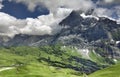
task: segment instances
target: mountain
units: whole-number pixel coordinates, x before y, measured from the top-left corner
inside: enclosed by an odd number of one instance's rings
[[[9,73],[7,75],[5,70],[5,73],[4,71],[2,72],[6,74],[2,74],[0,71],[1,76],[6,76],[10,74],[13,74],[13,76],[17,77],[17,75],[36,76],[49,77],[53,77],[48,74],[42,73],[44,74],[38,74],[38,70],[42,71],[43,73],[43,69],[48,72],[48,70],[51,75],[59,74],[63,77],[63,72],[68,73],[66,76],[68,77],[70,76],[68,75],[77,77],[78,76],[82,76],[84,73],[89,74],[93,73],[93,76],[91,75],[89,76],[93,77],[94,77],[94,72],[109,66],[113,64],[119,63],[120,57],[120,24],[117,24],[117,22],[107,17],[96,17],[92,15],[92,9],[85,14],[80,11],[72,11],[69,16],[62,20],[59,24],[61,28],[60,32],[54,35],[41,35],[43,36],[32,35],[18,34],[14,36],[16,37],[10,38],[6,36],[0,36],[0,53],[2,60],[0,60],[0,66],[6,65],[11,67],[11,64],[15,68],[7,72]],[[9,56],[9,59],[8,57],[6,58],[5,56]],[[18,64],[17,65],[17,66],[14,65]],[[48,68],[50,69],[45,69]],[[59,72],[61,71],[62,73]]]
[[[60,22],[59,25],[62,27],[61,32],[58,33],[54,35],[34,36],[36,35],[27,35],[19,34],[17,35],[13,38],[7,42],[5,43],[8,45],[24,45],[24,42],[26,42],[25,46],[26,45],[32,45],[32,44],[34,45],[36,43],[40,43],[37,45],[42,45],[41,42],[41,41],[45,43],[43,44],[49,44],[58,42],[65,43],[67,45],[71,45],[73,43],[75,43],[75,45],[79,44],[83,44],[80,42],[86,43],[83,41],[89,42],[89,43],[93,41],[95,42],[102,39],[107,39],[117,41],[119,41],[120,39],[119,33],[120,29],[120,24],[117,24],[116,21],[114,21],[104,17],[94,17],[93,15],[93,17],[89,15],[85,17],[85,15],[83,14],[78,13],[80,12],[73,11],[70,15]],[[69,44],[70,42],[71,44]]]
[[[106,17],[96,17],[91,15],[93,11],[94,10],[90,10],[85,14],[80,11],[72,11],[70,15],[61,21],[59,24],[62,28],[60,32],[54,35],[42,35],[44,36],[27,35],[19,34],[15,36],[15,37],[4,42],[4,40],[0,41],[2,46],[37,46],[50,45],[54,45],[60,43],[63,45],[76,47],[80,49],[86,48],[87,49],[91,49],[93,48],[95,50],[101,49],[105,51],[105,53],[107,53],[113,57],[113,56],[118,57],[120,57],[119,55],[120,55],[119,49],[120,49],[119,45],[120,43],[120,24],[117,24],[117,22],[113,20]],[[97,52],[102,55],[104,53]]]

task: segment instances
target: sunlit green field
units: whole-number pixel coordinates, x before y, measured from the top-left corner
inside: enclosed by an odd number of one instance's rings
[[[34,63],[30,64],[26,66],[20,66],[13,69],[0,72],[0,77],[81,77],[79,76],[80,74],[79,73],[73,70],[69,69],[59,68],[51,66],[47,65],[49,64],[43,63]]]
[[[68,48],[62,49],[58,46],[47,46],[43,47],[16,47],[0,48],[0,77],[120,77],[120,64],[115,65],[110,67],[96,72],[87,76],[84,72],[75,70],[74,68],[80,69],[83,65],[84,64],[86,64],[86,62],[93,63],[91,62],[92,60],[94,65],[94,62],[98,63],[98,65],[103,64],[107,64],[108,66],[108,63],[106,63],[104,58],[100,56],[97,56],[97,54],[93,52],[89,53],[91,60],[91,61],[81,58],[81,54],[78,54],[78,52],[76,52],[76,50]],[[10,68],[8,67],[12,67],[12,69],[2,70],[1,72],[1,69],[6,68]],[[82,63],[78,62],[80,61],[77,62],[77,60],[82,60]],[[96,66],[97,68],[97,65]]]
[[[120,64],[115,64],[117,65],[114,65],[110,67],[104,69],[96,72],[90,75],[89,77],[120,77]]]
[[[69,52],[64,52],[66,53],[62,54],[63,52],[58,49],[60,48],[56,49],[60,52],[58,53],[54,52],[50,47],[47,47],[43,49],[42,48],[32,47],[12,47],[10,48],[0,48],[0,70],[4,68],[10,67],[12,66],[13,68],[11,69],[0,71],[0,77],[80,77],[82,74],[79,72],[69,68],[61,68],[66,66],[65,65],[70,64],[67,59],[71,56],[70,55],[80,56],[80,55],[76,53],[72,53],[69,49]],[[57,64],[59,65],[55,64],[58,66],[53,66],[51,62],[50,64],[49,61],[49,60],[54,62],[55,61],[59,63],[64,63],[64,65],[63,65]],[[71,65],[75,65],[75,64],[74,60]],[[44,59],[47,60],[48,60],[48,61],[44,61]]]

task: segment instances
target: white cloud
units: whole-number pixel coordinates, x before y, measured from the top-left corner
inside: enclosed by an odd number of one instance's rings
[[[94,3],[90,0],[8,0],[10,1],[14,1],[18,3],[22,3],[26,5],[27,5],[27,6],[30,11],[34,11],[35,7],[39,5],[42,5],[49,9],[51,11],[53,11],[62,6],[64,6],[68,8],[76,10],[76,9],[80,9],[85,11],[89,9],[94,7],[95,6]]]
[[[108,6],[109,4],[109,6],[115,4],[120,4],[120,0],[98,0],[97,4],[100,5]]]
[[[118,17],[117,22],[119,25],[120,23],[120,6],[116,6],[114,9]]]
[[[95,13],[99,16],[104,16],[113,18],[118,19],[120,18],[120,0],[97,0],[99,1],[95,4],[100,6],[94,10],[96,11],[93,13]]]
[[[120,1],[118,0],[98,0],[97,4],[94,3],[93,4],[92,0],[8,0],[10,1],[14,1],[18,3],[22,3],[26,5],[30,11],[34,11],[36,6],[42,5],[43,6],[50,10],[50,12],[55,13],[57,8],[62,7],[60,6],[74,10],[78,10],[79,8],[79,10],[86,11],[92,8],[96,8],[94,13],[96,13],[98,17],[99,16],[106,16],[111,17],[111,15],[112,15],[114,10],[112,9],[103,8],[101,7],[102,8],[97,8],[96,5],[98,4],[101,5],[105,5],[106,6],[117,3],[120,3]]]
[[[117,22],[117,24],[120,24],[120,19],[118,19]]]
[[[111,10],[106,8],[97,8],[95,9],[93,14],[98,16],[101,17],[106,16],[111,17],[114,11]]]
[[[79,10],[88,11],[86,10],[90,9],[94,7],[94,8],[96,7],[94,3],[90,0],[8,0],[10,1],[14,1],[18,3],[22,3],[21,2],[27,6],[30,11],[34,11],[35,7],[41,5],[42,5],[49,9],[50,10],[50,14],[46,15],[39,16],[36,18],[19,19],[17,19],[14,17],[4,13],[0,12],[0,35],[4,35],[7,36],[12,37],[17,34],[18,34],[22,33],[20,34],[37,35],[44,35],[49,34],[47,35],[52,35],[58,32],[62,28],[58,25],[59,23],[59,22],[69,15],[73,9],[76,10],[81,9]],[[115,7],[114,11],[110,9],[104,8],[96,8],[93,14],[101,17],[102,16],[112,17],[110,16],[114,13],[112,12],[117,12],[117,13],[120,17],[120,7]],[[112,2],[112,0],[110,1],[107,0],[105,1],[109,3]],[[65,7],[67,8],[60,8],[61,6]]]
[[[120,0],[104,0],[104,2],[114,4],[120,3]]]
[[[26,27],[22,28],[21,31],[22,34],[39,35],[43,35],[47,34],[52,35],[57,32],[59,29],[59,25],[58,27],[59,22],[63,19],[68,15],[70,15],[68,14],[72,11],[71,10],[62,8],[59,8],[58,11],[57,10],[55,15],[52,13],[48,14],[50,15],[45,15],[39,16],[39,17],[34,19],[32,18],[27,18],[26,21],[27,22]],[[57,28],[57,31],[56,30]]]
[[[111,3],[115,0],[105,0],[103,1],[107,3]]]
[[[114,9],[116,13],[118,16],[119,19],[120,17],[120,6],[116,6]]]
[[[68,15],[70,14],[72,10],[68,9],[61,8],[57,9],[57,10],[55,15],[52,14],[54,13],[51,13],[48,15],[37,16],[39,17],[34,19],[33,18],[29,18],[21,20],[4,13],[0,12],[0,35],[6,35],[10,37],[12,37],[17,34],[18,34],[22,33],[20,34],[36,35],[46,35],[44,34],[52,35],[56,33],[60,30],[60,26],[58,26],[59,22],[63,19]]]
[[[5,6],[2,5],[2,1],[4,0],[0,0],[0,9],[1,9]]]
[[[15,34],[14,33],[12,29],[11,30],[12,25],[13,27],[16,20],[17,19],[13,17],[8,15],[9,14],[7,14],[0,12],[0,31],[1,35],[4,34],[6,35],[7,33],[9,37],[10,34],[10,36]]]

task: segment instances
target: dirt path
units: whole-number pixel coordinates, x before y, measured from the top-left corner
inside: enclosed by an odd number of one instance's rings
[[[14,69],[14,67],[2,67],[4,68],[0,68],[0,72],[7,70]]]

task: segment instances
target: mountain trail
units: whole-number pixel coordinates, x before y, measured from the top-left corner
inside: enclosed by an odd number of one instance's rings
[[[14,67],[4,67],[0,69],[0,72],[7,70],[14,69]]]

